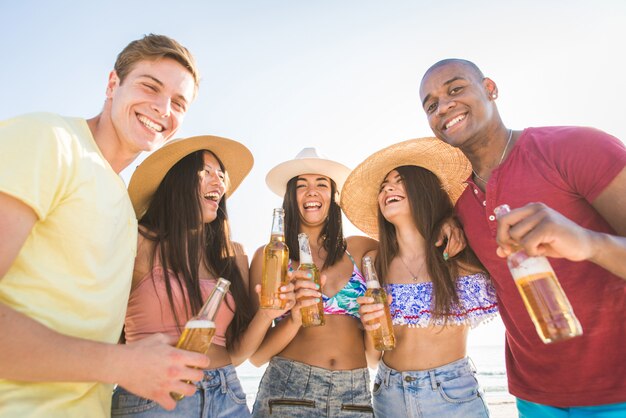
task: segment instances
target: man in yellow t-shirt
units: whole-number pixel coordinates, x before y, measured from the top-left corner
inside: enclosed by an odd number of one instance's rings
[[[136,246],[137,223],[124,185],[118,174],[143,151],[150,151],[161,145],[176,132],[197,92],[198,76],[193,58],[187,49],[166,36],[148,35],[129,44],[119,55],[108,80],[105,106],[100,114],[88,120],[42,113],[23,116],[0,122],[0,302],[0,417],[109,417],[113,383],[117,383],[140,396],[154,400],[167,409],[175,408],[169,392],[193,395],[196,387],[183,381],[199,381],[203,372],[186,366],[206,368],[208,361],[205,355],[173,349],[171,338],[159,335],[128,345],[116,345],[121,332],[129,293]]]

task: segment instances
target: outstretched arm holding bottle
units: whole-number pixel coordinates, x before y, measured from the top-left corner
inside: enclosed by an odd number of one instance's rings
[[[590,260],[626,280],[626,265],[623,261],[626,256],[626,237],[592,231],[579,225],[542,203],[532,203],[516,209],[499,218],[497,236],[499,247],[497,251],[499,256],[506,257],[512,250],[512,246],[517,245],[522,247],[531,256],[540,255],[557,258],[564,258],[574,261]]]

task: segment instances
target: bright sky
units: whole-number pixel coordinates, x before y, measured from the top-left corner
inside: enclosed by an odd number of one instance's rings
[[[317,146],[325,155],[353,167],[378,149],[402,140],[432,135],[419,102],[418,85],[424,71],[439,59],[457,57],[472,60],[499,85],[498,107],[506,124],[513,129],[546,125],[591,125],[626,140],[626,129],[619,110],[626,93],[624,40],[626,36],[626,3],[622,0],[525,0],[521,1],[451,0],[439,2],[411,0],[378,1],[370,0],[157,1],[111,1],[101,2],[0,0],[0,50],[2,54],[0,120],[31,111],[50,111],[70,116],[93,117],[103,106],[107,77],[118,53],[129,42],[151,32],[169,35],[188,47],[196,57],[203,77],[199,93],[178,136],[213,134],[236,139],[250,148],[256,159],[254,169],[228,203],[235,240],[242,242],[250,254],[269,239],[272,209],[282,203],[266,186],[263,178],[271,167],[294,156],[305,146]],[[136,163],[122,174],[127,181]],[[348,236],[359,232],[348,224]]]

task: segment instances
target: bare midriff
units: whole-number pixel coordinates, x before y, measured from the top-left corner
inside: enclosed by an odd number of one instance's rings
[[[333,370],[350,370],[367,367],[364,345],[364,335],[359,326],[359,321],[352,317],[344,315],[325,315],[326,325],[308,328],[300,328],[298,333],[290,343],[278,356],[293,360],[313,366]]]

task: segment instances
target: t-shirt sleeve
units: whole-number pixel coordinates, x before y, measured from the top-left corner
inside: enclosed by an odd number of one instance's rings
[[[49,115],[42,114],[23,116],[0,122],[0,191],[18,199],[33,209],[40,220],[44,219],[64,197],[68,187],[68,181],[71,170],[71,142],[62,118]]]
[[[550,156],[557,164],[556,168],[566,183],[574,190],[588,201],[592,202],[626,166],[626,147],[620,140],[602,131],[592,128],[576,128],[568,127],[556,133],[554,141],[547,141]]]

